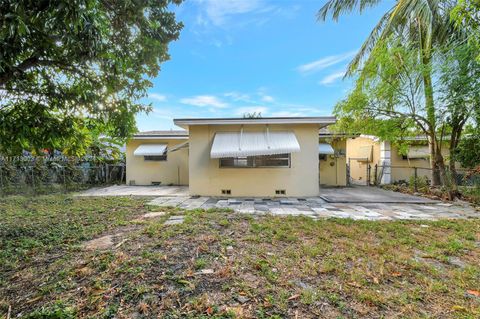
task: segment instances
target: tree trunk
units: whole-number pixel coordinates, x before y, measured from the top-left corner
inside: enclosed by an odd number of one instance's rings
[[[450,140],[449,151],[450,156],[449,167],[450,172],[452,181],[452,189],[455,193],[455,197],[459,195],[457,180],[457,173],[455,165],[455,159],[454,154],[457,147],[459,143],[465,121],[459,121],[452,125],[453,127],[451,134]]]
[[[438,161],[439,159],[437,155],[437,146],[435,134],[434,132],[430,132],[429,140],[430,160],[430,164],[432,172],[432,176],[431,183],[432,186],[437,186],[441,185],[441,178],[439,165]]]
[[[452,131],[450,139],[449,150],[450,157],[449,164],[449,170],[452,176],[452,180],[456,187],[457,183],[456,178],[457,172],[456,174],[455,160],[453,156],[458,145],[459,139],[459,132],[454,128]]]
[[[425,106],[427,114],[427,119],[429,123],[429,128],[430,134],[429,138],[430,156],[430,161],[432,172],[431,186],[436,186],[441,185],[440,169],[441,170],[439,165],[444,166],[443,157],[437,155],[438,145],[437,147],[436,132],[436,123],[434,99],[432,79],[431,76],[431,58],[429,50],[421,50],[421,59],[423,66],[423,80],[424,88]],[[442,164],[437,162],[442,158]]]

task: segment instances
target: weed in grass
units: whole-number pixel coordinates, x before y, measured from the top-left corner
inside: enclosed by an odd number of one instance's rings
[[[76,310],[72,307],[66,305],[60,301],[58,301],[53,305],[49,307],[43,307],[40,309],[32,312],[24,317],[26,319],[73,319],[77,318],[76,314],[77,314]]]
[[[304,304],[307,305],[311,305],[318,301],[319,299],[319,297],[317,293],[314,289],[308,288],[301,290],[301,297],[300,301]]]
[[[207,261],[206,260],[202,258],[199,258],[195,260],[194,265],[195,269],[199,270],[205,268],[207,264]]]

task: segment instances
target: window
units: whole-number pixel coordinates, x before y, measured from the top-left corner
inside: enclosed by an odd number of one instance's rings
[[[224,158],[220,158],[220,167],[224,168],[227,167],[247,168],[270,167],[290,167],[290,154],[279,154],[277,155],[272,155],[252,156],[246,157]]]
[[[327,155],[325,154],[319,154],[319,160],[323,160],[323,161],[327,160]]]
[[[167,155],[165,154],[163,155],[148,156],[144,156],[144,161],[166,161],[167,159]]]

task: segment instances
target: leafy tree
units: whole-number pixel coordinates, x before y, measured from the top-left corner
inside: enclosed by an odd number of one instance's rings
[[[150,110],[150,106],[138,102],[152,84],[147,78],[157,76],[161,63],[169,59],[168,44],[178,38],[182,25],[175,20],[175,14],[170,11],[170,4],[179,4],[181,0],[140,0],[136,1],[88,0],[40,0],[36,1],[20,0],[6,0],[0,2],[0,152],[8,154],[19,154],[22,149],[65,148],[76,154],[84,154],[90,140],[89,135],[93,129],[101,129],[104,134],[126,139],[135,129],[135,115],[139,112]]]
[[[438,126],[436,114],[437,112],[435,104],[432,71],[432,62],[434,58],[434,47],[448,44],[452,37],[457,36],[462,30],[454,30],[449,14],[456,2],[452,0],[397,0],[391,9],[387,11],[374,28],[356,56],[349,65],[348,74],[351,75],[360,68],[372,58],[371,54],[380,44],[393,39],[408,43],[408,48],[418,55],[418,62],[421,67],[421,75],[419,83],[423,85],[422,89],[424,104],[426,133],[429,138],[431,166],[433,170],[432,182],[435,186],[440,184],[440,174],[445,175],[444,160],[441,154],[441,142],[437,135]],[[381,0],[330,0],[318,11],[318,19],[325,20],[330,14],[336,21],[341,14],[357,9],[361,12],[367,8],[378,4]],[[417,115],[413,120],[418,123]]]
[[[440,92],[439,103],[444,122],[447,126],[447,130],[449,133],[449,149],[453,159],[462,158],[466,157],[460,154],[457,149],[461,140],[464,127],[476,112],[479,112],[480,100],[480,62],[475,59],[478,52],[475,47],[470,43],[454,43],[454,45],[447,48],[441,63],[441,72],[438,83]],[[455,161],[451,160],[449,164],[451,173],[455,174]],[[470,137],[463,142],[464,145],[469,143]],[[469,136],[476,135],[470,130]]]
[[[471,126],[467,128],[463,138],[459,142],[454,154],[456,160],[460,162],[463,167],[470,168],[480,167],[480,129],[477,123],[476,127]]]
[[[451,16],[454,21],[457,28],[462,29],[469,35],[469,41],[471,45],[477,47],[477,60],[480,61],[480,0],[459,0],[454,8],[451,13]]]
[[[340,122],[344,130],[361,132],[378,136],[384,140],[394,141],[397,145],[402,146],[402,140],[407,137],[414,136],[421,132],[427,135],[430,125],[425,106],[423,102],[422,67],[418,62],[418,55],[407,46],[402,45],[399,41],[395,42],[388,40],[378,43],[356,79],[355,85],[348,97],[336,105],[335,113],[341,118]]]

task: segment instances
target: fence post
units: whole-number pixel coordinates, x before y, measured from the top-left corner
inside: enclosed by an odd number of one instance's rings
[[[417,167],[414,167],[414,191],[417,192],[418,192],[417,178],[418,174],[417,173]]]
[[[367,177],[366,175],[367,179],[366,177],[367,186],[370,186],[371,174],[371,165],[367,163]]]
[[[69,192],[68,191],[67,185],[66,178],[65,166],[63,166],[62,169],[63,178],[65,193]]]
[[[376,187],[378,184],[378,164],[375,164],[374,173],[374,183]]]
[[[108,184],[109,176],[109,172],[108,163],[105,163],[105,183]]]
[[[33,194],[36,195],[35,180],[34,172],[34,168],[32,165],[31,169],[31,173],[32,185]]]

